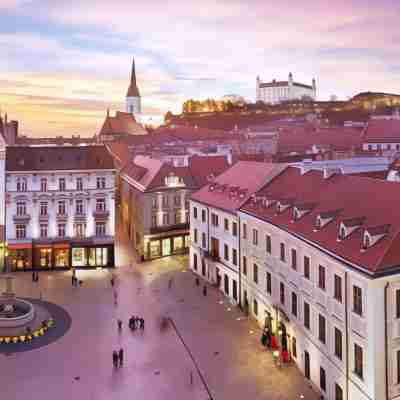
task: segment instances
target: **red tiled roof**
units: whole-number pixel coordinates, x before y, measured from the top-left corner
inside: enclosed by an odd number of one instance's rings
[[[321,171],[310,171],[301,176],[300,169],[293,167],[288,168],[255,194],[271,199],[285,197],[289,193],[295,199],[295,203],[311,202],[316,204],[312,211],[293,222],[292,207],[281,213],[276,213],[276,208],[272,206],[268,208],[262,205],[254,204],[250,199],[243,206],[241,210],[280,227],[285,230],[309,241],[346,260],[354,265],[371,273],[380,273],[392,268],[400,266],[400,213],[396,212],[400,199],[400,185],[396,183],[346,175],[335,175],[325,180]],[[363,232],[365,228],[383,225],[390,225],[384,238],[362,252],[362,246]],[[341,221],[358,218],[362,226],[343,240],[337,241]],[[319,230],[315,229],[317,216],[331,210],[340,210],[331,222]]]
[[[146,135],[147,131],[138,123],[136,121],[133,115],[129,113],[117,111],[114,117],[107,115],[99,134],[102,135],[114,135],[118,134],[133,135]]]
[[[145,156],[136,156],[132,162],[128,162],[126,166],[122,169],[122,174],[134,180],[141,186],[143,190],[152,190],[165,187],[165,178],[171,175],[177,176],[182,179],[186,187],[192,189],[197,189],[207,183],[208,178],[211,174],[215,177],[227,169],[229,165],[225,157],[219,156],[192,156],[189,161],[189,165],[184,167],[176,167],[170,163],[165,162]]]
[[[372,119],[374,120],[370,120],[366,129],[364,140],[365,143],[400,143],[400,120],[376,120]]]
[[[191,196],[192,200],[233,213],[238,210],[243,203],[262,185],[266,182],[268,178],[280,172],[285,167],[277,164],[254,162],[240,161],[220,175],[211,183],[203,187]],[[238,191],[243,193],[243,197],[230,195],[230,190],[234,187]]]
[[[354,150],[360,148],[362,143],[362,134],[360,130],[356,128],[339,127],[331,128],[314,128],[307,124],[307,125],[282,129],[279,133],[278,138],[278,153],[292,153],[290,152],[304,153],[315,145],[332,150]]]
[[[169,127],[163,126],[158,128],[154,131],[153,135],[164,135],[172,140],[186,141],[203,140],[216,139],[221,138],[226,139],[229,135],[226,131],[217,129],[202,128],[198,128],[190,126],[181,126]]]

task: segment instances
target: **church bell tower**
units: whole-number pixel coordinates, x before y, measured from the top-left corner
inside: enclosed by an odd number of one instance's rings
[[[126,112],[127,112],[135,116],[138,121],[141,111],[141,99],[138,87],[136,82],[135,61],[133,57],[130,85],[127,92],[126,99]]]

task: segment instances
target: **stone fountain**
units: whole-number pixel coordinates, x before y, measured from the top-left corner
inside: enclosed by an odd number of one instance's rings
[[[0,280],[5,281],[5,290],[0,296],[0,328],[17,328],[28,324],[35,318],[35,310],[33,304],[25,300],[16,297],[13,288],[14,276],[11,274],[0,275]]]

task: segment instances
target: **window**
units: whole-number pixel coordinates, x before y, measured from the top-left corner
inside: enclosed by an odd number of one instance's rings
[[[334,297],[337,301],[341,303],[342,301],[342,281],[341,277],[335,274],[334,277]]]
[[[266,235],[266,252],[269,254],[271,254],[272,250],[271,237],[270,235]]]
[[[40,224],[40,237],[43,238],[47,238],[48,234],[48,228],[47,224]]]
[[[397,289],[396,292],[396,318],[400,318],[400,289]]]
[[[174,205],[176,206],[180,206],[181,204],[181,196],[179,194],[175,194],[177,195],[174,195]]]
[[[153,228],[157,227],[157,217],[154,213],[152,216],[152,220],[151,225]]]
[[[237,263],[237,251],[236,249],[232,249],[232,261],[233,265],[235,265],[236,267]]]
[[[79,224],[75,224],[75,236],[78,237],[84,237],[85,235],[86,228],[85,224],[81,223],[77,223]]]
[[[292,292],[292,313],[296,318],[297,316],[297,294],[294,292]]]
[[[66,205],[65,201],[59,201],[58,204],[58,214],[61,215],[65,215],[66,213]]]
[[[198,271],[197,270],[197,254],[193,254],[193,266],[194,270]]]
[[[205,248],[206,248],[206,235],[203,231],[202,236],[202,247]]]
[[[64,224],[59,224],[58,227],[58,237],[65,237],[66,235],[66,225]]]
[[[280,301],[283,306],[285,303],[285,289],[284,284],[282,281],[280,284]]]
[[[169,225],[169,213],[167,212],[163,214],[163,225]]]
[[[194,242],[197,243],[198,239],[198,232],[196,228],[194,230]]]
[[[243,256],[243,266],[242,271],[243,269],[243,275],[245,275],[246,277],[247,273],[247,260],[246,256]]]
[[[244,222],[242,226],[243,239],[247,239],[247,226]]]
[[[233,299],[237,301],[237,284],[236,280],[231,281],[233,282],[233,289],[232,291]]]
[[[26,226],[24,225],[19,224],[17,225],[16,226],[16,238],[18,239],[22,239],[26,238]]]
[[[272,294],[272,277],[270,272],[267,272],[266,275],[266,289],[268,294]]]
[[[181,222],[181,212],[178,210],[177,209],[174,213],[174,223],[176,224],[180,224]]]
[[[341,387],[336,383],[335,384],[335,400],[343,400],[343,391]]]
[[[326,391],[326,375],[325,371],[321,366],[320,369],[320,387],[325,393]]]
[[[295,249],[291,249],[291,259],[292,265],[291,265],[293,270],[297,270],[297,251]]]
[[[397,384],[400,384],[400,350],[397,350],[396,354],[397,370]]]
[[[354,372],[359,378],[363,379],[363,349],[358,344],[354,344]]]
[[[98,198],[100,199],[96,199],[96,212],[105,212],[106,210],[106,200],[103,198]]]
[[[285,262],[285,247],[284,243],[280,243],[280,260],[283,262]]]
[[[65,191],[66,189],[66,183],[65,178],[60,178],[59,181],[59,191]]]
[[[168,195],[163,195],[162,198],[162,205],[164,208],[168,208],[169,204],[169,199]],[[196,219],[197,217],[197,207],[196,209]]]
[[[257,264],[253,264],[253,279],[254,283],[258,284],[258,268]]]
[[[76,199],[76,214],[82,215],[84,211],[83,210],[83,200],[78,199],[77,201]]]
[[[45,178],[41,178],[40,181],[41,192],[46,192],[47,190],[47,179]]]
[[[229,250],[228,245],[224,244],[224,259],[227,261],[229,261]]]
[[[335,341],[334,344],[334,348],[335,356],[339,358],[338,359],[342,360],[342,333],[339,329],[335,327],[334,332],[334,337]]]
[[[100,236],[101,237],[106,235],[106,226],[105,222],[96,222],[95,233],[96,231],[96,236]]]
[[[258,231],[257,229],[253,229],[253,245],[258,245]]]
[[[326,279],[325,274],[325,269],[323,266],[319,265],[318,274],[318,287],[323,290],[325,290]]]
[[[304,276],[306,279],[310,279],[310,258],[308,256],[304,256]]]
[[[310,329],[310,305],[306,302],[304,302],[304,326],[308,329]]]
[[[255,315],[257,316],[258,314],[258,303],[255,298],[253,301],[253,310]]]
[[[229,279],[228,275],[225,274],[224,277],[224,290],[225,294],[229,296]]]
[[[47,216],[47,202],[41,202],[40,205],[40,216]]]
[[[197,207],[194,207],[193,210],[193,215],[194,219],[197,219]]]
[[[157,209],[158,202],[157,201],[157,197],[152,197],[152,207],[153,211],[155,209]]]
[[[320,314],[319,315],[319,333],[318,337],[320,341],[324,344],[326,344],[326,322],[325,317]]]
[[[295,337],[292,337],[292,356],[295,358],[297,358],[297,342]]]
[[[224,221],[224,230],[227,231],[229,230],[229,222],[227,218],[225,218]]]
[[[217,215],[213,213],[211,215],[211,222],[213,226],[218,227],[219,223],[218,219],[218,215]]]
[[[362,289],[359,287],[354,285],[353,288],[353,311],[357,314],[361,316],[363,311],[362,306]]]
[[[76,190],[81,191],[83,190],[83,181],[81,177],[77,177],[76,182]]]
[[[96,180],[96,185],[97,189],[102,189],[106,188],[106,178],[104,177],[97,177]]]
[[[206,222],[206,210],[203,209],[202,212],[202,222]]]
[[[234,222],[232,224],[232,235],[236,237],[237,235],[237,224],[238,223]]]
[[[26,215],[26,203],[24,202],[17,202],[17,216],[22,216]]]

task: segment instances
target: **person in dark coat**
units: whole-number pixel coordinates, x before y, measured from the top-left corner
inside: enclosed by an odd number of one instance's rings
[[[207,287],[208,286],[204,285],[203,290],[203,296],[207,296]]]
[[[121,331],[122,327],[122,320],[120,319],[119,318],[117,322],[118,326],[118,330]]]
[[[124,353],[122,348],[121,347],[118,353],[119,367],[122,367],[123,365],[123,359]]]
[[[198,277],[196,277],[195,282],[196,286],[199,286],[200,285],[200,281]]]
[[[144,330],[145,322],[144,318],[140,318],[140,327],[143,331]]]
[[[131,330],[135,328],[133,328],[134,322],[134,318],[132,315],[131,318],[129,320],[129,327]]]
[[[119,355],[116,350],[114,350],[112,356],[113,360],[113,364],[115,368],[118,368],[118,365]]]

